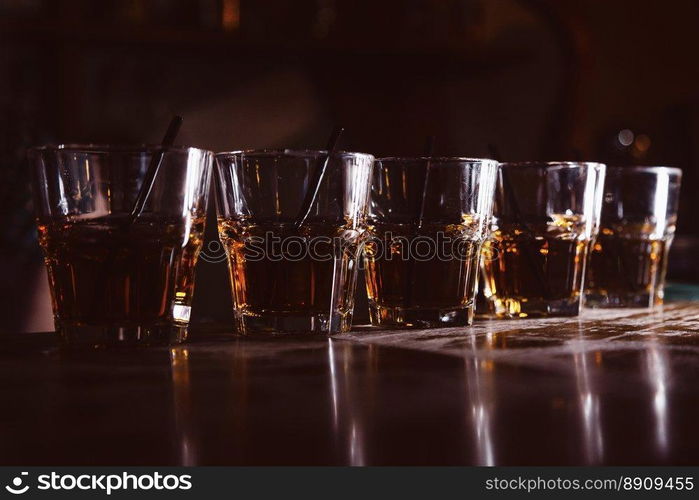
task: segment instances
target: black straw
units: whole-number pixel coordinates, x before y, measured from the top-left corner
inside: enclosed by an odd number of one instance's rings
[[[533,241],[535,241],[535,237],[534,233],[529,227],[522,217],[516,197],[508,178],[507,172],[501,168],[501,172],[503,183],[503,189],[508,199],[516,223],[524,230],[524,234]],[[551,295],[550,287],[545,277],[542,273],[541,260],[528,244],[522,245],[524,251],[524,255],[538,282],[541,288],[544,298],[549,299]]]
[[[174,116],[169,125],[161,143],[161,148],[154,153],[149,164],[145,177],[126,223],[118,225],[118,232],[127,235],[131,227],[136,221],[143,211],[149,196],[153,188],[156,177],[162,163],[165,151],[169,147],[173,145],[182,123],[183,119],[181,116]],[[96,314],[100,312],[99,304],[105,300],[106,289],[104,285],[116,258],[116,246],[110,247],[110,249],[101,269],[101,275],[100,279],[96,280],[96,288],[93,295],[93,305],[92,309]]]
[[[503,193],[506,197],[511,209],[515,223],[519,225],[523,230],[525,235],[534,241],[535,237],[534,233],[525,222],[520,210],[519,205],[505,169],[500,168],[500,173],[502,180]],[[548,282],[542,272],[540,260],[527,243],[522,245],[525,258],[542,290],[543,297],[549,300],[552,294]],[[499,150],[496,145],[491,143],[487,145],[491,155],[496,161],[501,162],[501,156]]]
[[[155,152],[152,157],[141,187],[130,214],[129,225],[134,223],[144,210],[148,198],[153,188],[156,177],[163,160],[165,149],[173,145],[184,119],[178,115],[172,118],[161,143],[161,148]]]
[[[319,159],[319,163],[316,167],[310,184],[294,224],[297,229],[302,226],[311,213],[314,204],[316,200],[323,180],[326,174],[330,158],[336,151],[341,135],[345,129],[341,127],[335,127],[328,141],[326,149],[327,153],[325,157]]]
[[[423,155],[427,160],[425,166],[425,170],[418,222],[418,232],[422,229],[426,206],[427,190],[429,180],[430,166],[430,160],[434,153],[436,138],[433,134],[426,138],[423,150]],[[413,300],[413,291],[416,287],[415,272],[414,268],[415,263],[412,258],[407,260],[405,272],[407,284],[405,300],[408,307],[412,306]]]
[[[424,155],[427,159],[425,168],[425,172],[419,217],[418,222],[418,228],[422,228],[425,213],[427,194],[427,190],[430,171],[430,158],[433,156],[436,142],[436,136],[431,135],[426,138],[424,149]]]

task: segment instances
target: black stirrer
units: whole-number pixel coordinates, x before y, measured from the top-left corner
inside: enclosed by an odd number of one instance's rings
[[[171,120],[161,143],[160,148],[153,153],[149,166],[138,194],[128,218],[125,223],[118,226],[122,233],[127,234],[131,227],[136,221],[143,211],[149,196],[153,188],[157,174],[161,166],[164,155],[166,149],[172,146],[179,132],[183,119],[180,115],[176,115]],[[94,299],[94,311],[98,310],[97,305],[104,299],[105,289],[103,286],[110,268],[113,264],[116,257],[116,248],[112,247],[109,252],[102,268],[101,278],[96,281],[98,288],[93,295]]]
[[[534,234],[525,221],[522,215],[514,192],[511,186],[506,170],[501,167],[499,170],[502,177],[503,194],[506,196],[516,223],[521,227],[529,238],[534,239]],[[540,268],[537,256],[533,253],[531,248],[527,244],[523,245],[524,255],[538,282],[541,288],[544,299],[550,299],[552,294],[548,283]],[[488,144],[488,148],[492,157],[497,161],[501,163],[501,156],[497,147],[495,144]]]
[[[426,208],[427,188],[429,180],[430,166],[430,160],[433,155],[436,141],[436,136],[430,134],[426,139],[422,154],[426,157],[425,172],[423,181],[422,194],[418,219],[418,233],[422,226]],[[413,294],[413,289],[415,285],[414,263],[412,258],[407,259],[406,274],[406,280],[408,284],[406,288],[405,298],[408,306],[412,306]]]
[[[427,190],[430,171],[430,160],[434,153],[436,140],[436,136],[431,135],[426,138],[424,149],[424,155],[427,159],[426,163],[420,210],[418,222],[418,228],[421,228],[423,224],[423,220],[425,213],[427,194]]]
[[[128,226],[133,224],[143,211],[148,198],[152,190],[158,172],[163,160],[165,149],[172,146],[180,129],[183,119],[180,115],[176,115],[171,120],[161,143],[161,148],[154,152],[142,184],[130,214]]]
[[[602,251],[609,251],[615,261],[616,260],[618,272],[622,275],[627,287],[633,290],[634,286],[626,269],[629,268],[624,257],[622,240],[619,238],[615,238],[613,242],[611,241],[606,242],[605,246]],[[572,148],[571,151],[574,161],[579,162],[583,162],[583,156],[581,151],[576,148]]]
[[[340,127],[335,127],[328,141],[326,149],[327,156],[319,158],[318,162],[301,207],[294,223],[296,229],[300,228],[309,216],[311,212],[318,195],[321,185],[326,173],[331,156],[336,152],[339,141],[344,128]]]

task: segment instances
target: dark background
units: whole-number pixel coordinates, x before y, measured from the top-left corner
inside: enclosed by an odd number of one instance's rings
[[[505,160],[542,159],[585,159],[617,164],[664,164],[682,167],[684,175],[679,227],[670,270],[671,279],[687,282],[699,281],[694,259],[699,224],[691,204],[698,187],[699,121],[699,67],[697,63],[699,3],[693,0],[642,1],[634,0],[180,0],[0,0],[0,219],[0,312],[4,318],[0,331],[36,331],[52,329],[47,285],[32,219],[25,152],[27,146],[50,142],[158,143],[173,113],[186,117],[178,143],[219,150],[268,147],[322,147],[334,123],[346,127],[342,148],[381,155],[420,154],[426,135],[436,135],[439,155],[488,156],[487,143],[496,144]],[[226,265],[200,262],[193,320],[231,322]],[[621,130],[633,132],[628,146],[619,141]],[[367,318],[360,304],[357,317]]]

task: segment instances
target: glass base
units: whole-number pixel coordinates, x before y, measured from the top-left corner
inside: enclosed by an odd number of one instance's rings
[[[662,297],[648,293],[626,294],[621,295],[615,294],[603,294],[589,293],[585,295],[585,306],[591,308],[651,308],[655,306],[662,305],[663,301]]]
[[[137,326],[133,325],[123,326],[111,325],[105,326],[56,324],[56,330],[62,347],[72,349],[90,349],[176,345],[185,341],[187,337],[188,326],[174,325]]]
[[[425,328],[466,326],[472,325],[474,313],[473,305],[456,308],[418,308],[386,307],[370,303],[369,309],[371,325],[388,328]]]
[[[351,314],[337,315],[331,328],[329,314],[287,313],[264,312],[263,314],[240,313],[236,315],[235,322],[238,333],[242,335],[303,335],[322,335],[337,334],[349,331],[351,327]]]
[[[502,299],[491,296],[488,300],[490,305],[491,313],[497,318],[522,318],[558,316],[576,316],[580,314],[581,306],[581,302],[579,297],[575,297],[567,299],[547,300],[536,298],[537,299],[510,298]]]

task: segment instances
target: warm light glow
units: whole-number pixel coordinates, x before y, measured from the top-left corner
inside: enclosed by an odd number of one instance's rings
[[[647,152],[651,145],[650,137],[644,134],[640,134],[636,139],[634,143],[634,148],[641,152]]]
[[[222,26],[225,31],[233,31],[239,28],[240,24],[240,0],[223,0],[222,13]]]

